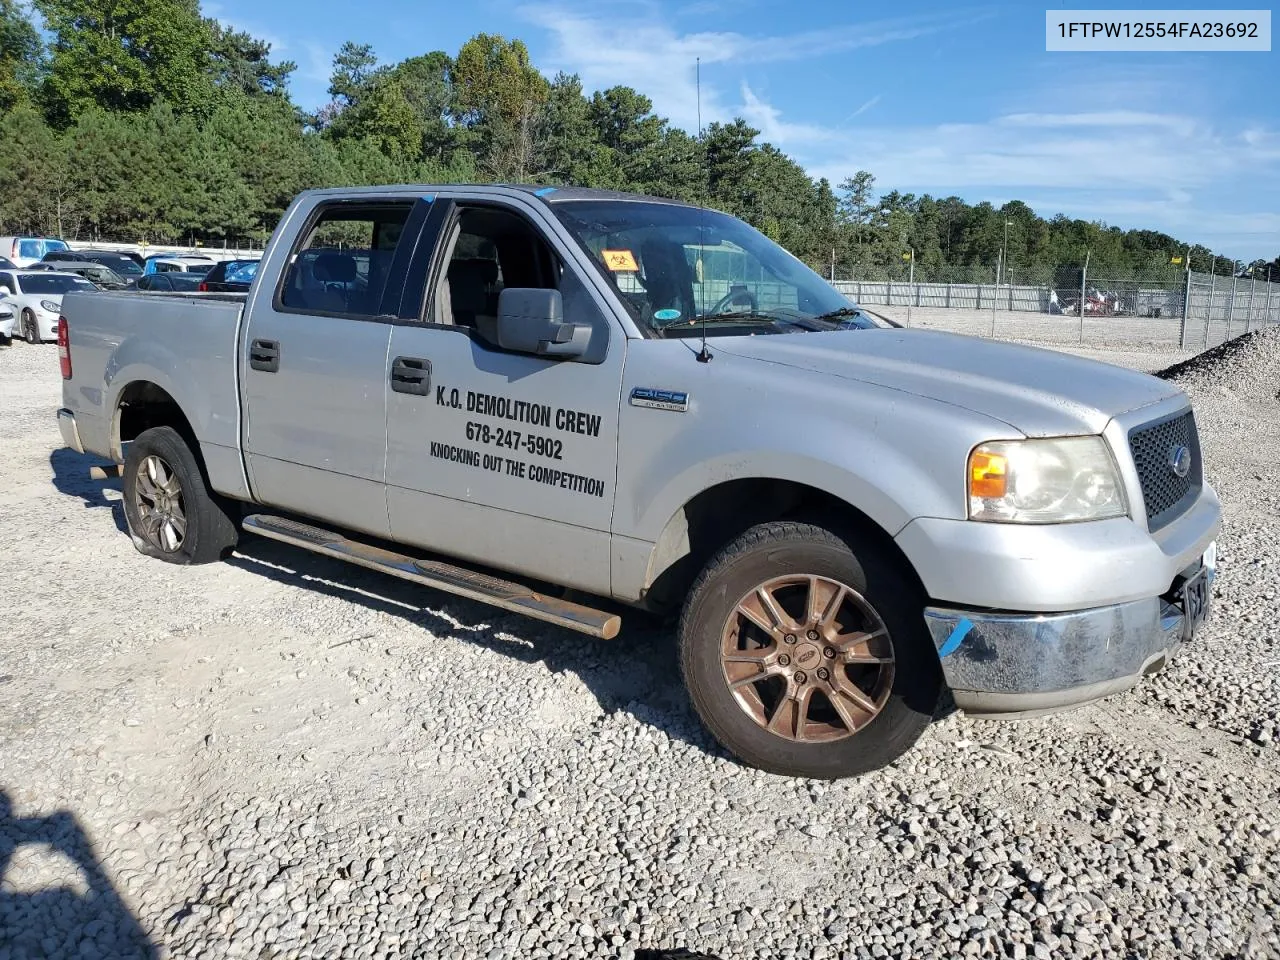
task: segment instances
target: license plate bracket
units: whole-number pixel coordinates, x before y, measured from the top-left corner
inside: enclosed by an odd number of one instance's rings
[[[1182,611],[1184,615],[1182,637],[1184,641],[1190,639],[1207,618],[1209,607],[1209,567],[1203,567],[1183,583],[1179,592]]]

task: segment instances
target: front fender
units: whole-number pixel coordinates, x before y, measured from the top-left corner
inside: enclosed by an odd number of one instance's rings
[[[1005,423],[954,405],[872,384],[816,374],[719,351],[708,364],[691,360],[686,343],[671,341],[633,341],[629,347],[620,414],[619,466],[613,528],[615,544],[615,594],[631,595],[667,525],[694,497],[729,481],[760,478],[787,481],[815,488],[850,504],[892,537],[917,517],[966,517],[965,469],[970,450],[983,441],[1021,436]],[[685,410],[656,409],[628,402],[633,389],[648,387],[686,392]]]

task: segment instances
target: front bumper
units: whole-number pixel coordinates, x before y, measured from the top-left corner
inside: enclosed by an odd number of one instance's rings
[[[1183,609],[1163,597],[1152,598],[1064,613],[1009,613],[930,607],[925,610],[925,619],[940,657],[944,675],[957,706],[972,716],[1012,718],[1050,713],[1102,698],[1134,686],[1142,677],[1159,671],[1176,651],[1184,636],[1185,624]],[[1211,588],[1216,569],[1213,545],[1204,556]],[[1203,565],[1199,560],[1180,574],[1189,577]]]

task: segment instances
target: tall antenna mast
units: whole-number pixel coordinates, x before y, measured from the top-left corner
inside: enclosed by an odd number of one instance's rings
[[[705,286],[704,252],[705,238],[705,216],[708,199],[710,168],[701,119],[700,70],[700,56],[695,61],[696,109],[699,142],[704,154],[704,179],[702,203],[699,210],[699,236],[698,269],[700,286]],[[702,363],[708,362],[712,357],[707,348],[706,320],[704,311],[701,321],[701,348],[695,359]]]

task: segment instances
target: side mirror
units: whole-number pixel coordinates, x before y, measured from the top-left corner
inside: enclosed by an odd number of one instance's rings
[[[567,323],[563,319],[563,305],[560,291],[552,289],[528,288],[507,288],[501,292],[498,305],[497,342],[502,349],[551,357],[569,358],[581,356],[586,350],[592,329],[588,324]]]

